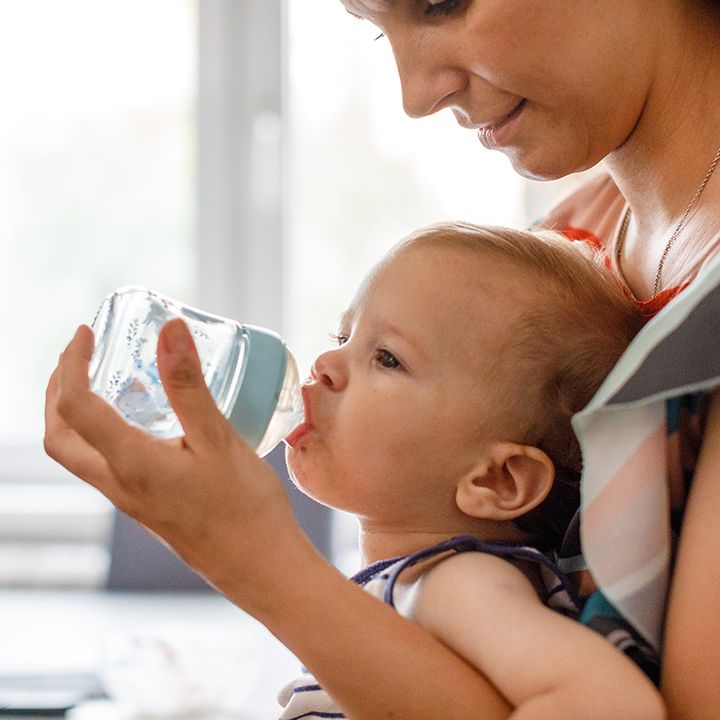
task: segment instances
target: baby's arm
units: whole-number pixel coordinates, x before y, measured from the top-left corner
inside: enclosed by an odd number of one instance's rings
[[[662,688],[671,718],[679,720],[693,720],[720,716],[720,684],[717,677],[720,664],[720,621],[717,616],[720,605],[720,565],[717,554],[720,543],[720,523],[717,516],[720,503],[720,391],[716,391],[712,401],[701,452],[685,514],[666,621],[663,663]]]
[[[421,577],[400,601],[399,608],[457,652],[486,676],[516,709],[511,716],[514,720],[619,720],[654,720],[665,716],[659,693],[641,671],[627,658],[600,635],[542,604],[527,577],[508,561],[482,553],[463,553],[444,560]]]

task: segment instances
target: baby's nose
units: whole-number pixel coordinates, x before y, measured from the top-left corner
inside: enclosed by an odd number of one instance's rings
[[[347,373],[343,359],[341,357],[341,348],[337,348],[321,354],[315,361],[311,368],[311,378],[315,381],[334,389],[340,389],[347,381]]]

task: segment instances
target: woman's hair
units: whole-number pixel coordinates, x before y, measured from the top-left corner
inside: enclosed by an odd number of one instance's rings
[[[498,408],[491,426],[508,435],[503,438],[540,448],[553,460],[556,476],[552,492],[540,506],[515,522],[542,540],[558,543],[579,505],[579,480],[582,467],[580,448],[570,422],[573,415],[586,406],[644,321],[634,302],[627,297],[617,279],[604,266],[597,252],[586,244],[549,231],[523,231],[501,227],[479,226],[463,222],[424,227],[407,238],[398,249],[419,245],[453,248],[474,253],[480,260],[489,258],[508,263],[515,277],[526,280],[521,286],[501,290],[513,308],[494,368],[490,370],[497,392],[490,406]],[[478,272],[479,287],[487,287],[487,273]]]

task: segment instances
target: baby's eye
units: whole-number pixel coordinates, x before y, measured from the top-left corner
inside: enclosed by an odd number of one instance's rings
[[[390,351],[383,349],[379,349],[376,353],[376,361],[383,367],[389,369],[404,369],[402,364]]]
[[[332,341],[339,346],[341,346],[347,342],[349,338],[348,336],[341,333],[330,332],[329,335]]]
[[[426,16],[437,16],[450,15],[457,11],[462,6],[462,0],[440,0],[437,2],[429,2],[425,12]]]

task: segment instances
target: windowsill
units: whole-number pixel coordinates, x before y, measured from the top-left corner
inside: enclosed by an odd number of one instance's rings
[[[0,590],[0,635],[3,639],[3,652],[0,656],[0,676],[24,676],[101,674],[112,662],[121,663],[127,659],[121,652],[133,638],[154,638],[179,650],[176,659],[183,658],[182,652],[191,649],[193,662],[189,667],[197,667],[197,660],[204,655],[232,677],[233,691],[240,700],[241,718],[277,715],[276,694],[286,681],[298,674],[298,661],[275,638],[256,621],[219,595],[178,593],[143,593],[72,591],[28,591]],[[145,686],[168,693],[168,677],[154,663],[148,663]],[[146,659],[139,653],[138,664]]]
[[[13,482],[0,484],[0,587],[54,587],[98,588],[106,582],[109,563],[108,541],[112,527],[113,513],[111,504],[95,490],[76,481],[72,483],[25,483]]]
[[[8,483],[0,485],[0,541],[85,542],[105,543],[110,530],[112,517],[112,505],[95,489],[77,482],[73,484]]]
[[[104,586],[107,580],[110,559],[108,549],[103,545],[87,543],[34,543],[2,542],[0,546],[0,588],[79,588],[96,589]]]

